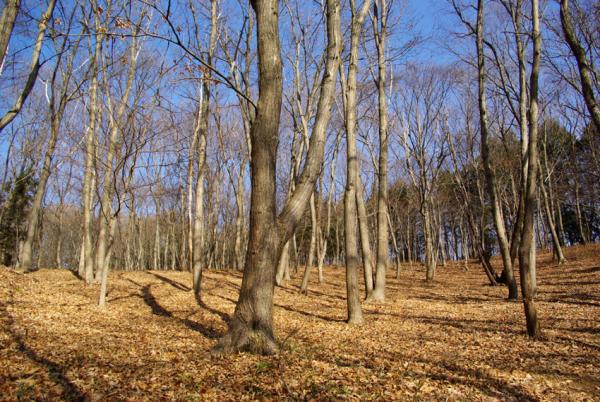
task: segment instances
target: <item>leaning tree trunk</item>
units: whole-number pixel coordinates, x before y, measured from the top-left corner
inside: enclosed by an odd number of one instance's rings
[[[503,263],[503,273],[504,279],[509,291],[508,299],[518,299],[518,290],[514,276],[510,252],[510,246],[505,227],[500,203],[497,191],[495,173],[492,166],[488,141],[489,132],[488,125],[488,116],[486,94],[486,79],[483,31],[484,27],[483,19],[484,17],[484,0],[478,0],[477,27],[477,49],[478,71],[478,97],[480,116],[481,153],[485,176],[487,189],[492,205],[493,219]]]
[[[15,22],[20,6],[20,0],[7,0],[4,6],[4,8],[0,17],[0,66],[4,64],[5,59],[5,55],[7,51],[9,42],[14,26]]]
[[[46,9],[39,20],[37,34],[31,57],[29,69],[26,82],[18,97],[8,110],[0,118],[0,132],[17,116],[31,92],[37,79],[39,71],[42,65],[39,61],[42,49],[43,42],[48,24],[52,16],[57,0],[50,0]],[[3,32],[2,35],[6,37],[6,45],[8,45],[11,32],[5,32],[11,22],[9,21],[14,17],[11,15],[6,15],[6,20],[3,15],[0,24],[0,28]],[[5,9],[8,14],[12,14],[12,11]],[[2,57],[0,64],[5,60]],[[6,9],[11,5],[5,5]]]
[[[544,178],[540,177],[540,185],[539,185],[542,195],[547,224],[550,231],[553,248],[554,255],[559,264],[564,264],[566,261],[560,242],[553,215],[550,205],[548,192],[545,184],[543,179]],[[538,159],[538,169],[541,177],[542,172],[542,170],[540,161]]]
[[[317,244],[317,225],[318,225],[316,213],[315,201],[314,192],[311,196],[309,204],[310,208],[311,220],[311,233],[309,249],[306,260],[305,265],[305,269],[301,285],[300,292],[306,294],[308,289],[308,284],[311,270],[313,266]]]
[[[562,29],[566,40],[572,52],[576,59],[580,76],[583,97],[589,112],[596,127],[600,132],[600,108],[595,100],[593,78],[595,74],[591,67],[584,50],[578,38],[572,23],[569,8],[569,0],[560,0],[560,13]]]

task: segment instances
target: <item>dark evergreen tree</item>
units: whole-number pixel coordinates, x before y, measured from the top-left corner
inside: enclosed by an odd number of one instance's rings
[[[26,234],[26,217],[31,204],[37,183],[31,168],[21,171],[14,180],[9,181],[3,185],[0,194],[0,256],[4,265],[9,266],[15,262],[15,258],[18,254],[18,248],[19,242],[23,239]]]

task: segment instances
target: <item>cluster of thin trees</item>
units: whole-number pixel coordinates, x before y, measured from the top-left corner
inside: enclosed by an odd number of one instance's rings
[[[308,3],[291,0],[218,1],[68,0],[6,0],[2,11],[0,37],[1,76],[0,142],[4,159],[0,197],[0,247],[3,263],[24,271],[55,266],[73,269],[87,283],[100,283],[99,306],[105,306],[109,268],[129,270],[168,269],[192,271],[194,295],[200,302],[203,269],[236,269],[244,272],[239,299],[227,333],[217,344],[217,351],[250,350],[268,354],[277,351],[272,322],[273,290],[294,275],[303,275],[300,290],[307,293],[312,273],[322,283],[326,265],[345,265],[349,323],[362,323],[359,274],[363,275],[366,300],[384,301],[389,269],[400,275],[402,263],[423,263],[426,281],[434,281],[437,267],[451,260],[477,259],[491,285],[506,284],[509,299],[523,298],[528,335],[541,336],[536,309],[536,248],[550,248],[559,264],[565,261],[563,246],[596,241],[600,238],[598,187],[600,140],[598,63],[600,7],[592,0],[551,0],[541,8],[537,0],[448,0],[444,10],[454,27],[433,57],[426,57],[431,39],[419,31],[419,15],[411,12],[411,4],[397,0],[326,0]],[[501,271],[497,273],[489,258],[499,255]]]

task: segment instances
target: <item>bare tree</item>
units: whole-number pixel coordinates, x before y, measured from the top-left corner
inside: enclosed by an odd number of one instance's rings
[[[581,89],[588,110],[596,127],[600,132],[600,110],[595,97],[593,79],[595,73],[592,69],[588,60],[586,53],[579,40],[572,22],[571,15],[569,8],[569,0],[560,0],[560,14],[562,27],[565,38],[572,52],[576,59],[580,75]]]
[[[6,112],[0,119],[0,132],[18,115],[32,90],[36,82],[41,65],[39,61],[43,42],[48,23],[51,19],[56,4],[56,0],[50,0],[46,9],[39,20],[37,36],[33,48],[29,70],[24,87],[15,101],[11,109]],[[0,65],[3,65],[6,50],[12,29],[11,24],[14,24],[14,18],[16,18],[16,11],[13,16],[14,5],[20,1],[8,1],[12,4],[7,4],[4,10],[0,21],[0,25],[2,30],[0,34],[0,46],[4,46],[0,60]]]
[[[523,189],[522,196],[525,200],[524,222],[519,251],[519,260],[521,291],[523,299],[528,335],[533,338],[541,338],[541,331],[534,299],[537,293],[536,276],[536,252],[534,220],[537,200],[538,134],[538,109],[539,69],[541,54],[541,36],[539,28],[539,7],[538,0],[531,0],[532,16],[533,58],[530,80],[529,127],[528,158],[528,171],[526,185]]]
[[[83,78],[73,84],[71,80],[74,69],[74,61],[82,35],[80,31],[72,45],[69,41],[69,35],[75,14],[74,8],[68,20],[68,28],[57,50],[59,55],[48,83],[50,94],[48,100],[50,127],[50,136],[44,157],[41,173],[29,216],[27,235],[19,254],[19,269],[26,271],[32,270],[32,263],[33,243],[37,235],[42,205],[46,191],[46,186],[52,170],[52,163],[62,121],[66,106],[76,96],[83,81]],[[69,50],[65,68],[61,71],[63,56]]]
[[[207,75],[202,78],[202,86],[201,90],[200,101],[194,136],[198,138],[197,149],[197,167],[196,188],[195,211],[193,238],[193,287],[196,299],[200,302],[201,292],[202,270],[205,237],[204,228],[204,191],[206,154],[209,114],[210,91],[211,79],[210,70],[206,70]],[[217,38],[217,0],[211,0],[211,26],[207,57],[207,62],[212,67]]]
[[[509,292],[508,299],[518,299],[518,289],[514,278],[508,238],[501,209],[496,182],[496,176],[491,162],[490,153],[490,149],[488,141],[489,135],[489,129],[487,103],[486,96],[486,73],[484,47],[484,0],[478,0],[476,33],[477,51],[478,79],[478,97],[480,116],[481,156],[485,174],[487,190],[492,206],[493,218],[503,263],[503,273]]]
[[[273,333],[272,320],[273,296],[276,264],[284,244],[291,236],[309,201],[322,164],[326,131],[331,113],[339,60],[340,36],[340,15],[339,0],[327,0],[327,61],[320,88],[320,96],[308,153],[302,174],[293,195],[289,199],[278,217],[276,213],[275,184],[279,122],[282,97],[282,69],[278,23],[278,1],[274,0],[251,1],[256,16],[259,72],[259,95],[255,117],[251,129],[251,173],[252,189],[250,209],[250,229],[244,273],[238,301],[226,335],[220,339],[215,349],[216,353],[226,353],[241,350],[247,350],[266,354],[275,353],[278,349]]]
[[[387,0],[375,0],[374,5],[375,18],[373,22],[378,59],[378,77],[377,81],[379,121],[379,156],[378,179],[377,228],[377,252],[376,275],[372,298],[377,301],[383,301],[385,297],[386,274],[388,265],[389,241],[388,224],[389,226],[388,207],[388,133],[386,88],[386,67],[385,52],[387,24]]]

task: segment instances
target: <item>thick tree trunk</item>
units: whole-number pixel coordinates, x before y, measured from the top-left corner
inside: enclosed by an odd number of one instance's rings
[[[353,2],[351,29],[350,58],[345,86],[345,114],[347,157],[346,187],[344,200],[345,244],[346,273],[347,291],[348,323],[362,323],[363,319],[358,294],[358,281],[357,274],[359,262],[358,258],[357,219],[357,196],[363,196],[360,190],[356,142],[356,102],[357,70],[359,45],[364,19],[370,6],[370,0],[364,0],[358,15]],[[366,282],[367,295],[370,296],[369,281],[372,285],[372,274]],[[371,268],[365,264],[364,270]],[[364,244],[366,239],[362,239]]]
[[[227,333],[219,342],[215,351],[225,353],[236,351],[247,351],[264,354],[271,354],[277,352],[278,348],[274,337],[272,323],[272,302],[274,290],[275,266],[282,246],[277,235],[276,218],[276,158],[280,112],[282,95],[282,68],[278,27],[278,0],[273,0],[251,1],[257,20],[257,33],[259,64],[259,97],[255,119],[251,128],[252,149],[251,154],[251,178],[250,227],[244,274],[237,304]]]
[[[325,134],[330,116],[336,81],[335,77],[339,63],[340,35],[340,19],[339,0],[327,0],[327,61],[322,80],[320,97],[309,150],[301,177],[295,190],[278,218],[276,214],[276,175],[277,151],[282,94],[282,69],[278,25],[278,0],[256,0],[251,2],[257,18],[257,30],[259,77],[259,97],[254,121],[251,130],[251,177],[252,191],[251,195],[249,240],[244,272],[239,298],[227,333],[217,344],[214,352],[223,353],[244,350],[267,354],[276,353],[278,348],[273,335],[272,318],[273,295],[277,260],[285,243],[292,235],[308,204],[323,161]]]

